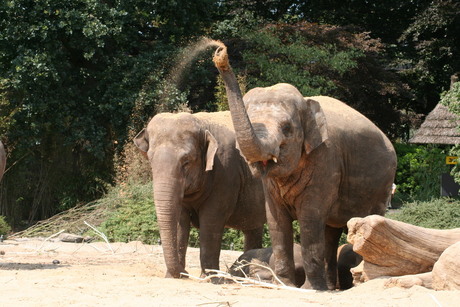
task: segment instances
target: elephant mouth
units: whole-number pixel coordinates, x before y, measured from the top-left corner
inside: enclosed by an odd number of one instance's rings
[[[263,176],[270,176],[270,175],[276,168],[280,167],[280,161],[274,157],[273,159],[269,160],[265,160],[251,163],[252,168],[256,170],[256,175]]]

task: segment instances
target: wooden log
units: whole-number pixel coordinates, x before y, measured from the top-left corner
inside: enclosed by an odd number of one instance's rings
[[[348,234],[347,239],[353,246],[353,250],[357,253],[363,256],[363,261],[362,266],[352,270],[354,276],[354,280],[362,282],[382,276],[400,276],[410,274],[415,274],[428,272],[432,270],[434,264],[445,249],[460,240],[460,228],[447,230],[441,230],[424,228],[393,220],[377,215],[372,215],[364,218],[353,218],[347,223],[348,229]]]
[[[457,242],[446,249],[441,255],[434,265],[432,272],[430,272],[412,275],[405,275],[388,279],[384,286],[388,287],[397,286],[405,288],[409,288],[415,285],[423,286],[427,288],[431,288],[437,290],[460,290],[460,242]]]
[[[432,271],[432,285],[433,289],[438,290],[460,290],[460,242],[457,242],[449,247],[443,252],[438,260],[435,264]]]

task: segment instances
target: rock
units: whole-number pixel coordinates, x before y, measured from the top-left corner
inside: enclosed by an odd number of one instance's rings
[[[87,242],[91,241],[91,238],[89,237],[85,237],[78,235],[67,233],[62,233],[58,236],[58,240],[62,242],[77,243]]]

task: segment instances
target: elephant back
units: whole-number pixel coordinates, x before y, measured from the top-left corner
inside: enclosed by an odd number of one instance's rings
[[[348,127],[352,124],[355,128],[363,127],[363,129],[367,130],[372,129],[381,132],[379,128],[371,121],[365,116],[353,108],[349,106],[343,102],[334,98],[326,96],[316,96],[312,97],[306,97],[312,99],[318,101],[325,115],[328,125],[334,127]]]
[[[231,116],[230,111],[222,111],[218,112],[201,112],[193,114],[194,116],[205,124],[208,125],[213,125],[222,126],[234,132],[234,128]]]

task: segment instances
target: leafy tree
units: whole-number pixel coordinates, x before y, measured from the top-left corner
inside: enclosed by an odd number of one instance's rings
[[[418,200],[429,200],[435,197],[439,196],[440,186],[441,185],[440,178],[441,174],[449,171],[449,167],[445,163],[445,157],[448,149],[441,146],[431,146],[396,143],[395,146],[398,158],[398,162],[395,181],[397,185],[397,192],[398,198],[404,200],[408,198]]]
[[[448,110],[460,117],[460,82],[458,82],[458,75],[452,75],[452,82],[451,87],[448,91],[444,91],[441,95],[440,103],[444,104],[444,105],[448,106]],[[460,183],[460,167],[458,164],[453,167],[451,174],[454,177],[455,181]],[[455,145],[451,150],[450,154],[454,156],[460,156],[460,145]],[[460,129],[460,127],[457,128]]]
[[[250,22],[257,19],[244,15],[217,27],[218,36],[225,36],[225,28],[234,37],[226,40],[232,59],[232,64],[246,79],[248,89],[258,86],[267,86],[282,82],[294,84],[305,96],[328,95],[343,100],[366,115],[388,134],[394,137],[404,132],[405,124],[399,110],[406,108],[406,103],[411,97],[407,87],[402,83],[394,72],[385,69],[385,63],[382,58],[383,47],[379,40],[373,39],[366,33],[357,33],[344,27],[314,24],[305,22],[291,24],[283,22],[273,23],[263,26]]]
[[[460,49],[460,43],[458,39],[460,35],[460,2],[453,0],[433,0],[411,20],[412,22],[402,34],[399,40],[401,55],[399,60],[400,66],[406,68],[401,71],[410,82],[417,98],[418,106],[419,110],[431,111],[439,100],[439,93],[449,86],[450,75],[460,71],[460,60],[458,56]]]
[[[31,222],[48,216],[78,202],[96,198],[104,191],[105,185],[113,181],[115,156],[126,142],[129,128],[150,117],[157,106],[153,103],[163,97],[161,90],[163,74],[169,67],[168,57],[176,51],[176,45],[192,34],[198,34],[209,25],[215,6],[215,2],[210,0],[190,1],[146,1],[142,0],[110,1],[82,0],[71,1],[45,0],[7,0],[0,3],[0,84],[1,118],[6,119],[0,128],[9,153],[9,161],[13,166],[4,178],[3,187],[9,191],[2,198],[2,210],[19,219],[27,219]],[[183,99],[172,92],[169,99]],[[132,119],[133,114],[139,118]]]
[[[330,0],[326,1],[316,0],[310,1],[299,1],[297,8],[298,14],[310,21],[345,26],[353,26],[358,27],[361,31],[370,32],[371,37],[381,39],[384,44],[394,44],[397,40],[402,32],[406,29],[415,15],[426,7],[432,0],[415,0],[407,1],[395,0],[379,1],[357,0]]]

